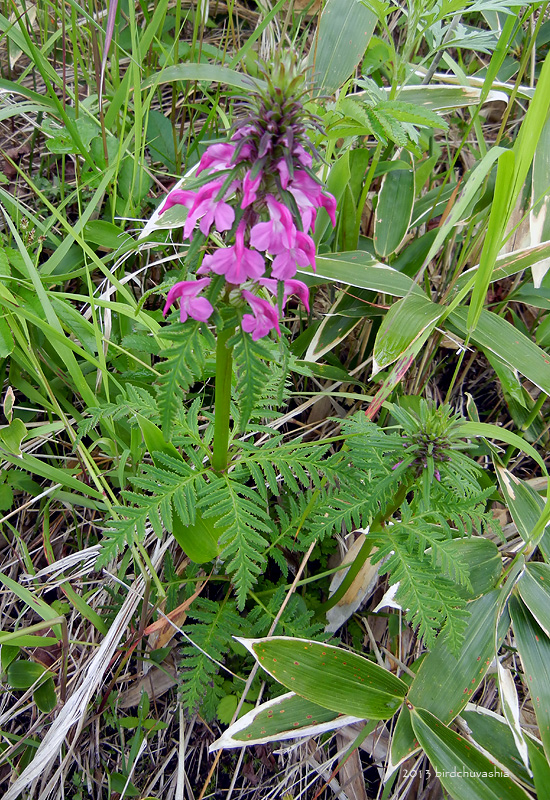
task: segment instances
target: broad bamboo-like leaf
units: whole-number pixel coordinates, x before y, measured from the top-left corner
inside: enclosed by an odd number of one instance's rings
[[[424,342],[423,338],[419,336],[407,349],[397,361],[388,375],[380,387],[365,413],[368,419],[373,420],[385,401],[400,382],[410,367],[421,348]]]
[[[401,704],[407,690],[407,685],[393,674],[367,659],[334,646],[322,644],[314,641],[284,637],[273,637],[260,639],[238,639],[256,658],[260,666],[284,686],[308,700],[331,710],[365,719],[389,719]]]
[[[486,98],[482,97],[481,87],[475,86],[450,86],[441,84],[406,86],[399,88],[399,99],[415,106],[436,112],[452,112],[458,108],[474,106],[481,102],[508,101],[508,96],[502,91],[491,91]],[[360,99],[367,93],[359,92],[353,95],[356,99]],[[390,88],[385,88],[386,94],[390,92]]]
[[[532,779],[517,750],[512,732],[505,718],[483,707],[470,705],[461,713],[461,717],[468,727],[471,736],[480,747],[500,764],[514,775],[516,779],[529,786],[533,785]],[[527,736],[528,747],[531,753],[530,743],[536,748],[538,746],[531,737]],[[537,743],[543,753],[542,745]]]
[[[415,197],[415,180],[413,167],[409,165],[409,168],[387,172],[382,181],[376,209],[374,231],[374,244],[376,252],[382,257],[386,257],[397,251],[408,231],[412,215]]]
[[[443,786],[455,800],[528,800],[529,794],[505,774],[484,755],[473,747],[470,742],[447,727],[434,716],[424,709],[417,708],[411,710],[412,727]]]
[[[550,241],[546,240],[539,244],[526,247],[503,254],[497,257],[494,268],[491,274],[490,282],[502,279],[518,273],[537,264],[538,262],[550,258]],[[458,290],[468,283],[475,274],[479,265],[477,265],[462,273],[457,280],[455,289]]]
[[[531,445],[516,434],[500,426],[489,423],[484,423],[469,421],[464,423],[462,429],[465,436],[481,436],[487,439],[493,439],[504,442],[521,450],[535,460],[545,474],[547,474],[545,463],[538,452]]]
[[[209,83],[216,82],[248,91],[254,86],[265,87],[264,81],[255,78],[253,81],[245,75],[232,69],[218,65],[202,63],[181,63],[174,66],[164,68],[158,73],[151,75],[142,83],[141,88],[146,89],[152,86],[178,81],[204,81]]]
[[[420,750],[420,745],[412,727],[411,714],[406,703],[402,708],[393,731],[390,752],[384,779],[385,783],[402,763]]]
[[[452,558],[454,553],[469,565],[469,579],[471,588],[459,586],[457,589],[461,595],[470,601],[494,589],[497,581],[502,573],[502,559],[496,545],[491,541],[483,537],[473,537],[468,539],[455,539],[448,543],[446,550],[447,557]]]
[[[527,564],[517,584],[517,589],[524,603],[546,634],[550,639],[550,566],[542,563],[534,562]]]
[[[316,45],[311,48],[309,66],[313,68],[315,87],[321,93],[330,95],[338,90],[354,71],[365,52],[377,21],[376,15],[368,8],[355,0],[328,0],[324,6],[318,28]]]
[[[526,606],[517,597],[511,597],[509,604],[516,644],[524,670],[524,682],[531,695],[532,704],[534,709],[541,738],[547,758],[550,758],[550,639],[539,625]]]
[[[549,186],[550,164],[550,119],[548,119],[543,128],[536,149],[533,160],[531,195],[532,206],[529,217],[531,240],[531,245],[550,240],[550,191]],[[545,258],[532,265],[531,269],[535,288],[540,287],[543,278],[550,267],[550,258]]]
[[[550,395],[550,356],[535,344],[509,322],[495,313],[483,310],[471,339],[477,345],[494,353],[502,360],[534,383],[546,393]],[[463,308],[458,308],[448,316],[449,322],[458,329],[461,334],[466,335],[467,331],[466,317],[468,312]]]
[[[323,707],[290,692],[266,702],[248,712],[227,729],[220,738],[210,746],[209,751],[231,748],[274,741],[282,741],[303,736],[314,736],[361,720],[356,717],[343,715]]]
[[[409,277],[389,266],[378,261],[374,256],[364,251],[359,250],[327,255],[316,256],[316,264],[317,268],[315,272],[310,268],[298,268],[300,274],[312,276],[318,282],[334,281],[344,284],[372,290],[399,297],[403,297],[410,293],[425,297],[421,289]]]
[[[494,463],[501,490],[513,520],[521,536],[525,542],[531,542],[532,534],[544,510],[545,503],[540,496],[533,488],[495,461]]]
[[[470,615],[468,628],[460,652],[456,656],[449,648],[444,638],[440,636],[432,649],[423,660],[409,691],[408,698],[414,706],[424,708],[434,714],[446,724],[461,712],[481,682],[494,656],[495,644],[495,628],[499,606],[499,590],[495,589],[467,605]],[[503,617],[499,625],[500,635],[503,636],[507,627],[507,618]]]
[[[511,671],[503,666],[501,662],[497,659],[497,667],[498,683],[500,699],[503,712],[513,736],[516,747],[526,767],[530,766],[529,765],[528,747],[521,727],[519,701],[516,686]]]
[[[444,312],[444,307],[434,303],[424,296],[411,293],[393,305],[385,316],[375,341],[373,359],[373,374],[388,366],[405,354],[412,345],[420,345],[424,343],[434,328],[438,320]]]

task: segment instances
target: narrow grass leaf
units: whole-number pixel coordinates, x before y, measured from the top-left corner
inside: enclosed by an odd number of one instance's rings
[[[501,154],[498,163],[496,182],[487,231],[484,241],[480,262],[477,272],[468,311],[467,323],[468,333],[476,328],[485,300],[497,256],[501,248],[511,210],[510,205],[510,195],[514,179],[515,155],[513,151],[507,150]]]

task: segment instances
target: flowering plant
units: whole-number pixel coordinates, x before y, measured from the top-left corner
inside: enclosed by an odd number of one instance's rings
[[[312,170],[312,145],[307,136],[307,127],[318,126],[318,122],[306,113],[300,99],[304,81],[304,75],[292,76],[289,65],[279,60],[270,76],[265,71],[266,89],[255,92],[242,104],[248,115],[236,125],[230,142],[210,145],[201,159],[196,173],[201,185],[195,190],[177,188],[170,192],[160,210],[161,214],[177,204],[188,210],[183,232],[184,239],[207,239],[213,230],[224,235],[224,245],[205,255],[196,273],[202,276],[224,276],[226,284],[211,286],[211,277],[178,282],[170,289],[164,312],[180,297],[180,319],[184,323],[188,316],[198,321],[207,321],[215,311],[212,302],[224,291],[223,300],[235,308],[240,318],[242,330],[250,334],[255,342],[274,330],[280,335],[279,319],[289,296],[296,295],[309,311],[308,287],[295,278],[297,268],[309,265],[315,270],[315,246],[311,235],[319,207],[326,209],[334,226],[336,205],[334,197],[324,191]],[[211,289],[211,300],[199,294],[205,289]]]

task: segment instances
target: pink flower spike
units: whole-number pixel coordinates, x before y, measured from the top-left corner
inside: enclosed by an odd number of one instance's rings
[[[209,146],[201,158],[196,174],[198,175],[207,168],[213,171],[230,168],[232,159],[235,151],[235,145],[228,143],[221,143]]]
[[[235,245],[217,250],[211,255],[204,256],[202,267],[198,270],[198,274],[204,274],[209,271],[225,276],[227,283],[239,285],[248,280],[257,280],[265,273],[265,261],[259,252],[244,247],[244,237],[245,223],[241,221],[235,234]]]
[[[180,308],[180,319],[183,324],[187,320],[188,316],[198,321],[206,321],[213,312],[213,308],[209,300],[203,297],[198,297],[199,292],[210,284],[211,278],[205,278],[195,281],[184,281],[176,283],[169,291],[162,315],[166,316],[170,307],[178,297],[181,299]]]
[[[175,205],[182,205],[190,208],[196,198],[195,191],[176,189],[169,193],[162,208],[160,209],[159,214],[161,214]]]
[[[245,175],[242,183],[243,195],[241,206],[243,209],[254,202],[257,198],[257,192],[263,176],[261,170],[260,170],[255,178],[252,179],[250,169]]]
[[[242,321],[242,329],[246,332],[251,333],[254,342],[267,335],[272,329],[276,330],[279,336],[281,336],[277,311],[269,302],[258,297],[246,290],[242,290],[242,295],[251,307],[253,314],[244,314]]]

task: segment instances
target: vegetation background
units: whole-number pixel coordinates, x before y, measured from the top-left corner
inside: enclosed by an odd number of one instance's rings
[[[545,798],[550,779],[550,630],[546,487],[550,380],[550,80],[548,3],[512,6],[505,0],[265,2],[98,2],[5,0],[0,15],[0,205],[0,362],[3,410],[0,438],[1,614],[0,779],[5,797],[142,798],[320,797],[323,792],[343,798]],[[311,312],[290,306],[285,322],[291,346],[282,364],[271,351],[256,358],[273,366],[272,382],[256,380],[249,434],[255,443],[279,433],[277,481],[303,487],[303,507],[264,494],[279,518],[278,536],[238,540],[239,573],[211,556],[191,559],[171,536],[171,514],[154,493],[166,476],[150,454],[164,451],[167,413],[175,418],[175,445],[206,430],[215,376],[214,349],[205,345],[198,368],[182,355],[178,373],[169,357],[179,346],[165,331],[161,308],[185,252],[176,221],[163,226],[155,213],[169,190],[197,164],[209,142],[224,141],[259,65],[283,51],[294,52],[312,77],[307,105],[327,131],[315,136],[319,175],[339,202],[336,229],[320,214],[316,229],[317,273],[300,275],[311,286]],[[453,546],[435,566],[441,574],[463,565],[479,625],[457,626],[455,648],[435,636],[461,604],[454,594],[435,599],[423,548],[438,546],[413,530],[403,545],[402,585],[417,593],[417,605],[384,603],[389,578],[371,552],[356,557],[374,512],[346,507],[322,532],[314,518],[316,451],[336,457],[356,411],[376,422],[376,430],[426,431],[428,410],[447,404],[464,424],[445,443],[449,454],[464,446],[479,469],[480,499],[439,512]],[[341,643],[412,684],[417,726],[400,722],[355,723],[279,751],[269,743],[211,754],[207,748],[238,715],[282,691],[274,680],[264,681],[236,636],[261,637],[274,634]],[[481,765],[486,752],[514,776],[506,786],[467,775],[442,784],[434,770]],[[383,520],[406,525],[410,495],[396,505],[380,499]],[[451,712],[429,706],[440,676],[443,702],[455,698]],[[329,599],[331,579],[353,560],[342,589]],[[308,445],[306,464],[294,458],[298,433]],[[161,387],[176,403],[169,414],[154,392]],[[386,439],[373,437],[371,453],[390,451]],[[235,511],[245,529],[260,512]],[[430,711],[444,723],[446,733],[437,736]],[[359,468],[377,482],[374,460]],[[418,476],[418,492],[426,491],[426,474]],[[424,661],[424,685],[414,678]],[[459,745],[444,736],[461,732]]]

